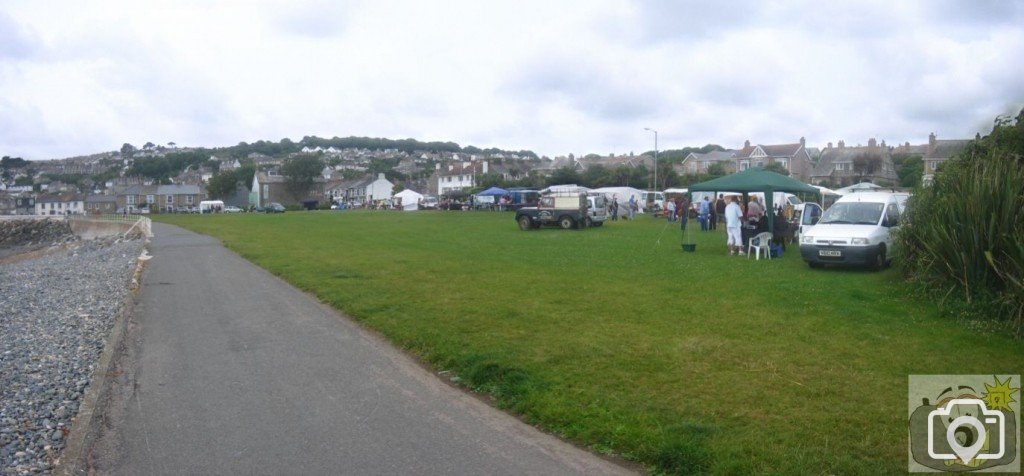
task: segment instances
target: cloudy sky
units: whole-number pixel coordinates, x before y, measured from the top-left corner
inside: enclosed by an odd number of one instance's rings
[[[533,150],[546,155],[641,152],[653,148],[653,136],[645,127],[658,129],[660,149],[712,143],[738,148],[747,139],[760,144],[793,143],[805,136],[810,147],[843,140],[852,146],[874,136],[889,143],[925,143],[930,131],[942,138],[967,138],[988,131],[995,116],[1024,108],[1024,1],[971,1],[628,1],[624,0],[544,1],[248,1],[4,1],[0,5],[0,154],[43,160],[119,149],[123,142],[213,146],[286,138],[363,136],[453,141],[465,145]]]

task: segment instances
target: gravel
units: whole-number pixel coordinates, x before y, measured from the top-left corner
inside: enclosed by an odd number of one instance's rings
[[[70,249],[38,258],[0,266],[0,474],[28,474],[51,471],[55,460],[64,446],[65,439],[115,319],[124,303],[135,262],[142,250],[143,242],[107,239],[78,242]]]

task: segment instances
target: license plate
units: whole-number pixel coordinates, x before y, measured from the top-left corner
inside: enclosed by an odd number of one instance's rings
[[[832,257],[841,257],[843,253],[839,250],[819,250],[819,256]]]

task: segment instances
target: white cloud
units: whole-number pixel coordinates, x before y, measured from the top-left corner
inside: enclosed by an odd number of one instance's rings
[[[457,141],[461,144],[535,150],[543,154],[644,151],[653,144],[644,127],[659,128],[662,149],[702,144],[787,143],[806,137],[811,146],[841,139],[853,144],[874,136],[891,142],[923,142],[931,131],[948,138],[973,136],[978,126],[1024,101],[1024,8],[1020,2],[874,2],[847,4],[745,2],[725,5],[607,0],[588,2],[336,2],[314,0],[303,2],[169,2],[149,3],[15,2],[0,9],[0,154],[47,158],[117,149],[122,142],[220,146],[246,141],[358,135]]]

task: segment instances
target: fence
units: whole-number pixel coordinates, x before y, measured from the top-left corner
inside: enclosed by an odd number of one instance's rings
[[[126,226],[127,229],[122,236],[126,236],[134,230],[141,232],[145,237],[150,238],[154,236],[152,232],[152,222],[150,218],[136,215],[122,215],[111,214],[107,215],[71,215],[67,217],[68,220],[91,223],[114,223]]]

